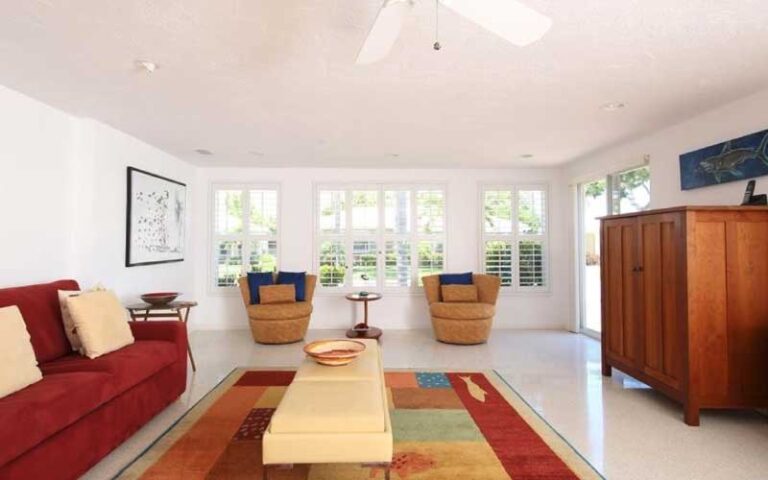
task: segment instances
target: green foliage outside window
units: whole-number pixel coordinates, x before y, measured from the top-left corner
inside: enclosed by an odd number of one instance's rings
[[[333,287],[343,286],[346,271],[346,267],[343,263],[345,260],[345,253],[343,245],[335,242],[324,242],[321,246],[320,259],[321,257],[321,264],[319,268],[319,281],[322,286]]]
[[[500,277],[502,286],[507,286],[512,285],[512,274],[513,270],[512,251],[510,244],[504,241],[491,241],[486,244],[485,259],[486,273]]]
[[[543,248],[541,243],[536,241],[524,241],[519,242],[519,256],[520,262],[519,269],[520,275],[519,286],[524,287],[537,287],[544,286]]]

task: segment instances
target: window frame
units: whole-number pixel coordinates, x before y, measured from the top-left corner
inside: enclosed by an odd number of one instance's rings
[[[552,292],[550,236],[551,224],[551,205],[550,186],[548,182],[510,183],[484,183],[479,184],[478,193],[479,217],[478,221],[479,227],[479,253],[478,264],[482,273],[486,273],[486,244],[490,241],[504,241],[512,244],[512,258],[514,262],[512,270],[512,284],[501,287],[500,294],[505,296],[522,295],[534,295],[539,294],[548,295]],[[489,191],[507,191],[512,192],[512,234],[494,233],[485,233],[485,194]],[[520,274],[519,249],[519,242],[526,240],[541,240],[543,247],[543,276],[545,280],[545,285],[540,287],[528,287],[519,285]],[[540,235],[524,234],[519,233],[519,191],[544,191],[544,233]]]
[[[208,272],[207,279],[208,293],[213,295],[228,296],[240,296],[239,285],[227,286],[217,286],[218,257],[216,253],[216,247],[219,241],[226,240],[240,240],[243,244],[241,271],[241,275],[245,275],[247,271],[247,261],[250,248],[246,245],[253,240],[276,241],[276,265],[280,264],[281,253],[282,211],[282,191],[280,183],[250,182],[212,182],[209,189],[208,202],[209,213],[208,218]],[[253,190],[271,190],[276,192],[277,204],[276,214],[277,218],[277,234],[247,234],[250,223],[250,194],[245,194]],[[240,190],[244,196],[243,201],[243,233],[237,234],[216,234],[216,210],[215,201],[217,192],[222,190]]]
[[[343,243],[347,262],[343,287],[331,287],[321,285],[319,279],[315,294],[329,296],[346,294],[368,288],[391,295],[421,295],[423,287],[419,285],[418,262],[418,245],[420,241],[441,241],[443,246],[443,271],[447,271],[448,217],[448,189],[446,183],[420,182],[318,182],[313,184],[313,269],[320,276],[320,247],[323,242],[337,238]],[[407,287],[386,286],[386,241],[410,241],[411,251],[411,285]],[[443,197],[442,234],[419,234],[418,227],[416,193],[422,190],[438,190],[442,192]],[[369,287],[352,286],[353,257],[354,253],[353,246],[355,241],[371,241],[376,242],[378,252],[377,263],[377,285]],[[323,233],[319,231],[320,191],[345,191],[345,230],[343,234]],[[353,230],[352,213],[352,191],[377,190],[378,225],[375,233],[357,233]],[[386,218],[385,191],[409,191],[411,195],[409,208],[410,216],[410,229],[408,233],[387,233],[385,223]]]

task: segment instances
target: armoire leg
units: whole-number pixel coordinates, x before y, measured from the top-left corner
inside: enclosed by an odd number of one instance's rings
[[[687,425],[692,426],[700,426],[700,410],[697,404],[689,403],[685,403],[684,408],[684,421]]]

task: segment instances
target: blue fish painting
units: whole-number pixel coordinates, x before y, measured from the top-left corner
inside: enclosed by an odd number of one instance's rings
[[[755,133],[680,155],[679,159],[681,184],[682,190],[686,190],[766,175],[768,175],[768,129]]]

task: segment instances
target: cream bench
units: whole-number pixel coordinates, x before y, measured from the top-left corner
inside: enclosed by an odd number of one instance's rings
[[[289,468],[296,464],[341,463],[358,463],[374,466],[382,466],[385,470],[385,479],[389,479],[389,469],[393,453],[393,440],[384,375],[379,346],[376,340],[358,340],[366,344],[366,350],[353,362],[347,366],[331,367],[319,365],[306,357],[272,417],[270,424],[263,436],[263,451],[264,479],[268,479],[270,470],[275,467]]]

